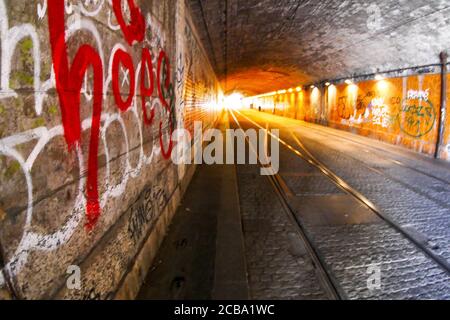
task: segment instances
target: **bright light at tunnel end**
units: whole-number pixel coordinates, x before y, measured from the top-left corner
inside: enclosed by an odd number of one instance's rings
[[[224,101],[225,105],[224,107],[228,109],[239,109],[243,108],[243,102],[244,96],[240,93],[233,93],[227,96],[226,96]]]

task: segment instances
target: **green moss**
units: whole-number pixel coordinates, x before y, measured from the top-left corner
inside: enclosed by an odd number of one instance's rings
[[[32,70],[34,66],[34,62],[32,54],[33,42],[31,38],[27,38],[21,41],[18,47],[19,53],[17,68],[18,69],[12,72],[9,85],[11,89],[16,89],[22,86],[32,87],[34,84],[34,78]]]
[[[14,102],[16,108],[22,108],[23,103],[22,99],[15,99]]]
[[[23,40],[20,45],[20,52],[21,56],[20,58],[23,63],[28,64],[32,64],[34,63],[33,58],[31,54],[31,51],[33,47],[33,43],[31,39],[32,38],[28,38],[24,40]]]
[[[20,71],[16,71],[12,76],[11,78],[10,85],[11,88],[15,88],[17,86],[24,85],[29,86],[33,86],[34,84],[34,77],[25,72],[21,70]]]
[[[23,40],[21,44],[21,52],[24,53],[29,53],[33,46],[33,42],[32,42],[31,38],[26,38],[28,39]]]
[[[13,161],[8,167],[5,173],[5,176],[8,180],[12,178],[20,169],[20,163],[16,161]]]
[[[33,76],[29,75],[24,72],[20,72],[19,74],[19,78],[21,82],[22,83],[28,85],[32,85],[34,84],[34,80]]]
[[[5,108],[1,103],[0,105],[0,115],[4,113],[5,112]]]
[[[49,113],[53,115],[55,115],[58,111],[58,107],[54,105],[53,105],[49,107]]]
[[[46,60],[44,60],[43,64],[42,62],[41,73],[41,81],[45,81],[46,80],[50,77],[51,71],[51,67],[52,67],[50,63]]]
[[[35,120],[33,124],[33,128],[36,128],[45,126],[46,122],[44,118],[40,117]]]

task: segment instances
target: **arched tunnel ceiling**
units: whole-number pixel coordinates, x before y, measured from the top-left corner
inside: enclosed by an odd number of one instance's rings
[[[225,92],[239,91],[249,95],[262,93],[303,84],[360,74],[439,63],[439,53],[450,46],[450,0],[378,0],[374,1],[356,0],[187,0],[191,8],[194,22]]]

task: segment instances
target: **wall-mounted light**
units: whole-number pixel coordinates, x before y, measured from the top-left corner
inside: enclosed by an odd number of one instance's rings
[[[297,93],[298,92],[301,92],[302,90],[302,88],[300,86],[296,88]]]
[[[310,88],[313,89],[315,88],[315,85],[311,85]]]
[[[330,82],[326,82],[325,85],[326,87],[327,85],[327,87],[331,85],[331,83]]]
[[[291,88],[287,91],[290,93],[293,93],[294,90]]]
[[[345,82],[348,86],[349,85],[353,84],[353,81],[349,79],[345,80]]]
[[[279,95],[284,94],[288,91],[285,90],[280,90],[277,92]]]

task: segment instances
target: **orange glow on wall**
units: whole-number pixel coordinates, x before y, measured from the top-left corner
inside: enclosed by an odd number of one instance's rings
[[[372,80],[356,83],[352,82],[320,88],[315,87],[292,95],[289,99],[285,100],[282,108],[277,106],[274,113],[280,115],[316,123],[326,119],[329,126],[352,132],[409,148],[416,151],[432,155],[435,149],[437,140],[441,79],[439,74],[429,74],[397,78]],[[447,112],[445,139],[444,157],[450,160],[450,112]],[[450,98],[447,97],[447,107],[450,111]],[[265,102],[273,106],[274,100]],[[325,94],[324,99],[320,98]]]
[[[450,73],[447,77],[447,95],[446,104],[447,108],[444,134],[443,139],[442,153],[442,157],[445,159],[450,159]]]

